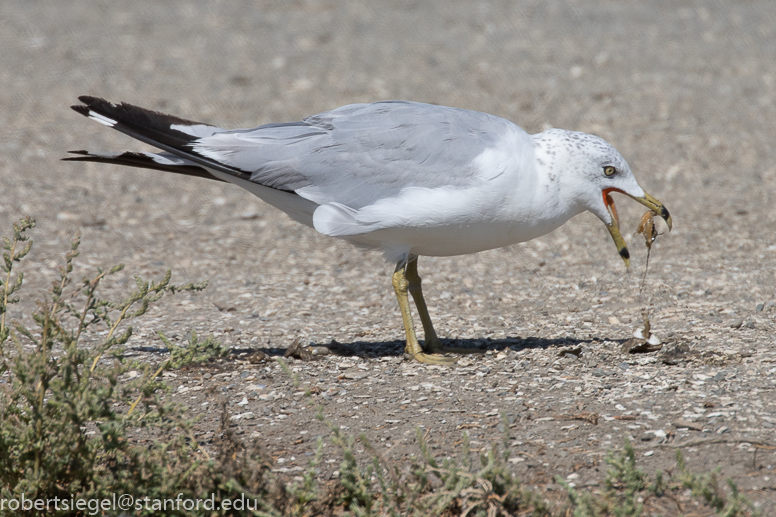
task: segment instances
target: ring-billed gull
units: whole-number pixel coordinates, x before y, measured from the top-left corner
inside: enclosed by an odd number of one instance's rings
[[[532,136],[508,120],[485,113],[413,102],[393,101],[349,105],[306,118],[300,122],[270,124],[251,129],[227,130],[126,104],[114,104],[99,98],[83,96],[73,110],[164,151],[159,153],[72,151],[79,156],[66,159],[122,164],[232,182],[323,234],[344,239],[359,246],[379,249],[397,265],[392,278],[406,333],[406,353],[424,363],[446,364],[455,361],[443,352],[474,352],[470,349],[452,349],[442,346],[434,330],[423,296],[417,269],[418,255],[447,256],[473,253],[534,239],[555,229],[586,209],[602,219],[627,266],[630,256],[621,232],[611,192],[624,193],[662,216],[670,228],[672,223],[668,210],[640,187],[623,157],[606,141],[590,134],[554,128]],[[415,335],[408,296],[412,295],[426,336],[423,348]]]

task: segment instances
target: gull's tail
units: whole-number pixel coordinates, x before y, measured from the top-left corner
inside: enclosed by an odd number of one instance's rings
[[[209,147],[201,145],[203,140],[234,134],[215,126],[187,120],[124,103],[114,104],[99,98],[84,96],[78,98],[84,104],[72,106],[74,111],[141,141],[162,149],[160,153],[140,152],[117,152],[71,151],[74,156],[63,159],[71,161],[89,161],[145,168],[230,182],[244,188],[268,203],[287,213],[292,219],[313,227],[313,214],[318,205],[296,194],[294,189],[303,177],[298,174],[284,175],[287,169],[277,166],[268,167],[265,176],[257,179],[251,176],[268,161],[263,158],[235,160],[234,154],[246,149],[242,142],[236,142],[216,148],[207,154]],[[307,136],[311,132],[306,122],[263,126],[270,129],[283,128],[302,129]],[[248,146],[248,152],[255,150],[256,146]]]
[[[130,152],[97,152],[80,150],[70,152],[78,156],[63,158],[67,161],[89,161],[139,167],[219,180],[207,170],[214,169],[240,179],[250,179],[250,174],[197,153],[193,148],[193,144],[201,138],[225,131],[215,126],[209,125],[138,107],[127,103],[113,104],[103,99],[89,96],[82,96],[78,99],[84,104],[71,106],[73,110],[104,125],[111,127],[127,135],[166,151],[162,153]]]

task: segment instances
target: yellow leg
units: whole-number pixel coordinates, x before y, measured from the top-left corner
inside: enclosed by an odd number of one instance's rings
[[[428,310],[422,291],[421,278],[418,274],[417,267],[417,257],[407,263],[405,273],[405,277],[408,282],[408,289],[413,298],[420,317],[424,332],[425,341],[423,349],[427,352],[432,353],[453,353],[462,354],[483,353],[483,350],[471,348],[447,347],[442,345],[434,329]]]
[[[407,265],[401,262],[397,266],[392,278],[393,286],[398,300],[406,334],[406,345],[405,352],[415,359],[421,362],[431,364],[451,364],[455,362],[455,358],[425,353],[421,348],[417,340],[416,334],[410,311],[408,292],[409,282],[405,274]]]
[[[441,346],[439,340],[433,327],[423,295],[421,285],[422,281],[417,270],[417,257],[406,264],[405,277],[408,282],[408,290],[414,301],[423,327],[426,349],[430,346]]]

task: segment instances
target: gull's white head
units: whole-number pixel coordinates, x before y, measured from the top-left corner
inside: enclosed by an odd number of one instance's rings
[[[620,232],[617,212],[611,195],[612,191],[625,194],[651,209],[664,218],[670,230],[672,223],[668,210],[656,199],[644,191],[639,185],[626,161],[614,147],[600,137],[580,132],[557,129],[551,129],[533,136],[535,158],[539,172],[545,174],[550,182],[557,181],[560,195],[571,206],[576,206],[580,211],[588,210],[597,216],[607,227],[624,261],[629,265],[629,252]]]

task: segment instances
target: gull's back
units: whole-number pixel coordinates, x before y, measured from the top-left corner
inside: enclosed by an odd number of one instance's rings
[[[358,210],[380,199],[396,196],[403,189],[410,187],[436,188],[445,186],[464,187],[480,172],[473,162],[483,150],[495,146],[504,133],[517,126],[504,119],[478,112],[420,103],[400,101],[386,101],[368,104],[354,104],[309,117],[297,123],[267,125],[247,130],[221,131],[193,142],[193,151],[250,173],[250,180],[261,185],[292,192],[319,205],[333,202]]]

